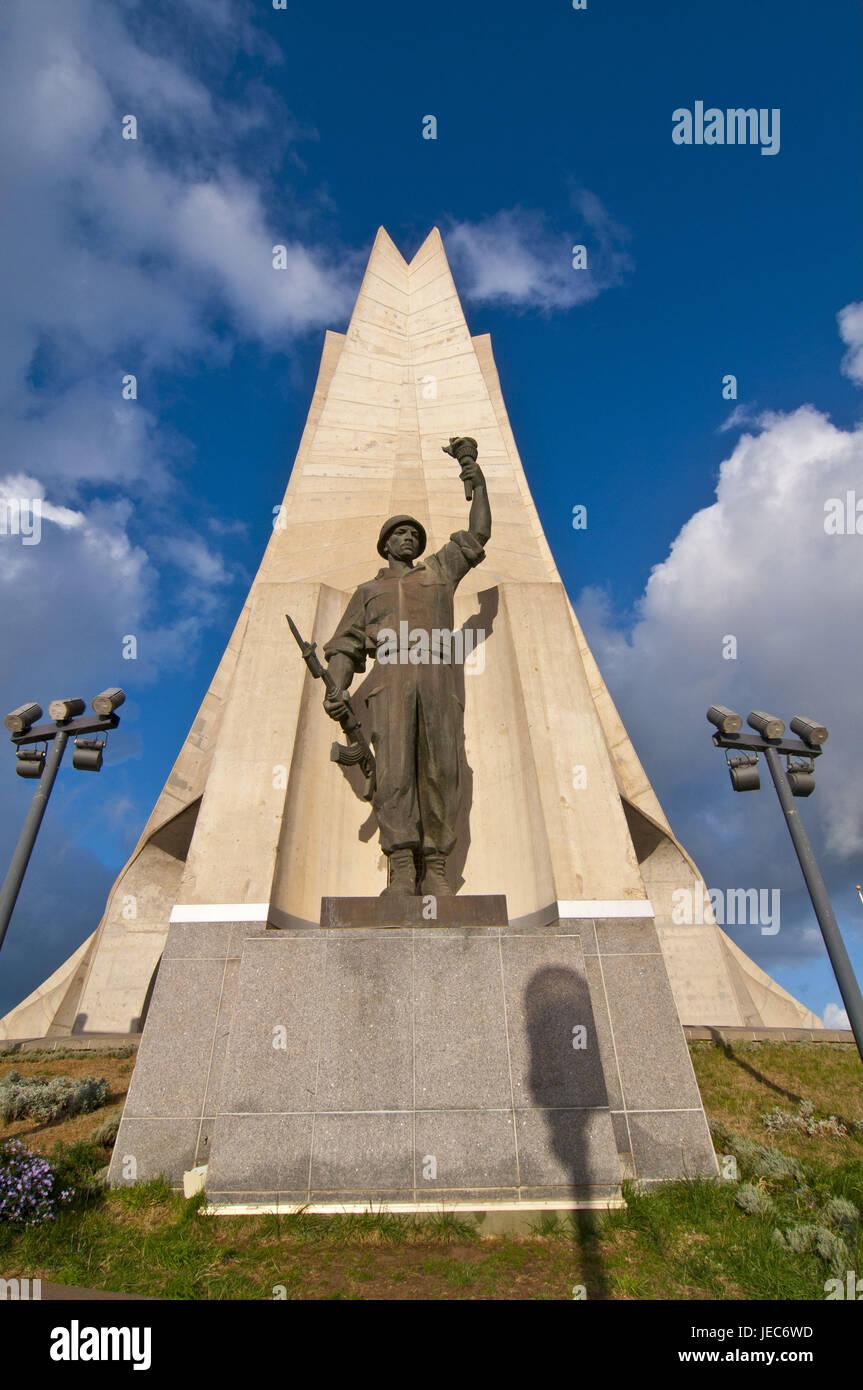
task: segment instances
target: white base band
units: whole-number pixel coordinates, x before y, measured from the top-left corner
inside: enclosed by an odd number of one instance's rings
[[[267,923],[269,911],[269,903],[255,904],[177,904],[173,908],[169,919],[171,923],[199,923],[244,922]]]
[[[565,900],[556,902],[560,919],[585,918],[652,918],[655,914],[650,900]]]
[[[439,1215],[446,1213],[458,1214],[506,1212],[563,1212],[577,1210],[598,1210],[621,1209],[627,1205],[622,1197],[562,1200],[552,1199],[527,1200],[521,1203],[514,1201],[493,1203],[473,1202],[438,1203],[384,1202],[281,1204],[271,1202],[235,1204],[225,1203],[211,1203],[201,1208],[201,1214],[213,1216],[278,1214],[291,1215],[300,1213],[318,1215],[371,1214]]]
[[[535,919],[550,922],[556,916],[563,920],[605,918],[652,918],[655,914],[650,900],[560,900],[540,912],[515,921],[510,925],[527,925]],[[178,904],[171,910],[170,923],[208,923],[231,922],[267,923],[270,913],[270,905],[266,903],[252,904]]]

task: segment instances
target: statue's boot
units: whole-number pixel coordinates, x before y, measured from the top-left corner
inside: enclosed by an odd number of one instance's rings
[[[438,896],[453,896],[453,892],[446,878],[446,855],[436,852],[425,852],[424,857],[424,869],[420,891],[423,896],[429,895]]]
[[[380,893],[380,898],[388,898],[416,895],[416,868],[413,848],[405,848],[392,851],[388,855],[389,885]]]

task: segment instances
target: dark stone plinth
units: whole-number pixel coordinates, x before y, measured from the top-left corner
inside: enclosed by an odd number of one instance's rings
[[[383,899],[379,897],[323,897],[321,904],[321,927],[331,929],[364,928],[368,929],[456,927],[475,928],[497,928],[508,925],[506,895],[476,895],[445,897],[408,897],[393,899]]]
[[[618,1200],[622,1175],[650,1181],[717,1172],[710,1139],[653,922],[558,920],[538,930],[509,925],[504,895],[437,899],[437,917],[423,916],[424,901],[370,898],[326,898],[319,927],[283,928],[241,923],[171,927],[112,1160],[110,1179],[115,1186],[164,1173],[178,1187],[186,1170],[207,1163],[206,1192],[214,1204],[404,1202],[420,1207],[437,1201],[521,1206],[552,1199],[574,1204]]]

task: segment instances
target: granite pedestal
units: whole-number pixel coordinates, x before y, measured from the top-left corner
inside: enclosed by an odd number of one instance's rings
[[[508,924],[503,897],[438,899],[435,918],[424,916],[421,898],[399,914],[378,899],[323,899],[321,926],[272,927],[239,923],[175,923],[170,929],[111,1166],[115,1185],[163,1173],[179,1188],[184,1170],[207,1164],[206,1191],[214,1209],[234,1211],[265,1206],[358,1209],[370,1204],[408,1211],[443,1207],[493,1212],[618,1205],[622,1176],[653,1180],[717,1172],[712,1146],[652,919],[555,920],[530,930]]]

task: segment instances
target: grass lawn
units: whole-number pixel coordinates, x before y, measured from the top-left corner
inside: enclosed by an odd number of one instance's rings
[[[569,1300],[581,1285],[590,1299],[823,1299],[825,1280],[850,1268],[863,1272],[863,1239],[848,1205],[863,1212],[863,1070],[855,1049],[841,1044],[692,1043],[690,1050],[723,1167],[737,1180],[674,1183],[646,1193],[626,1186],[627,1209],[542,1225],[531,1238],[480,1237],[472,1223],[445,1217],[421,1222],[402,1217],[203,1217],[199,1198],[187,1203],[160,1181],[116,1192],[95,1188],[43,1226],[22,1227],[0,1222],[0,1274],[177,1299],[254,1299]],[[30,1147],[59,1161],[67,1183],[84,1180],[107,1161],[107,1153],[86,1140],[122,1100],[134,1060],[89,1053],[62,1058],[3,1057],[0,1078],[13,1068],[25,1075],[105,1076],[111,1086],[108,1106],[51,1126],[23,1120],[0,1128],[0,1138],[21,1137]],[[811,1135],[802,1127],[767,1129],[760,1116],[779,1108],[794,1125],[802,1101],[815,1103],[810,1126],[834,1114],[848,1133],[828,1124]]]

